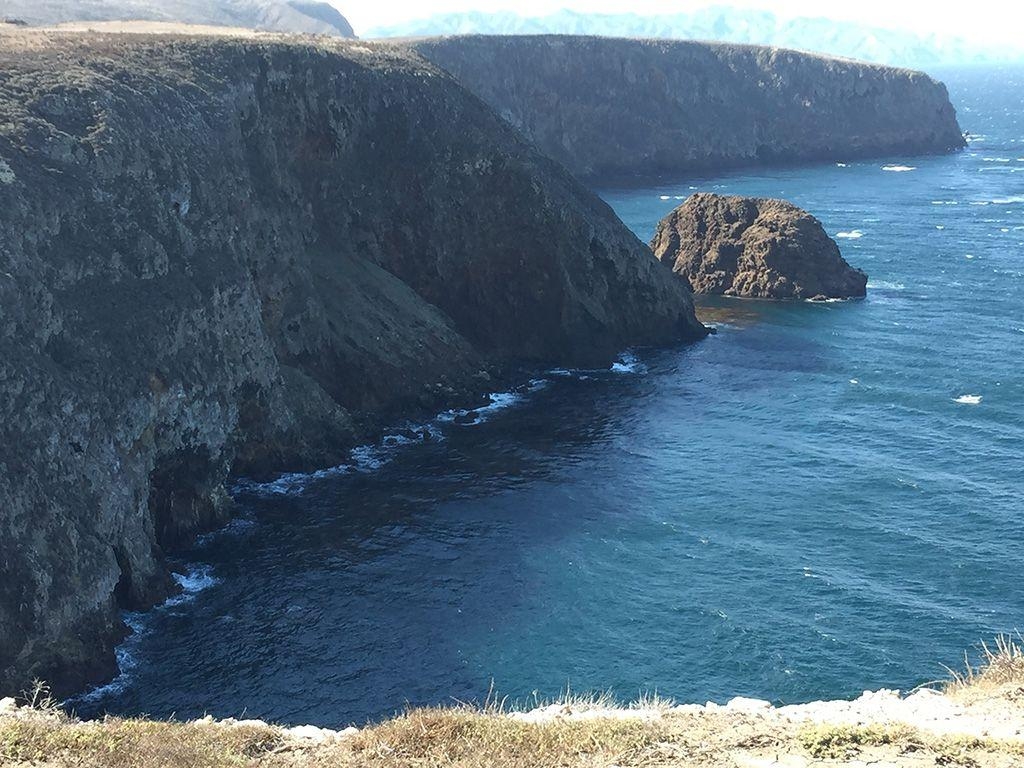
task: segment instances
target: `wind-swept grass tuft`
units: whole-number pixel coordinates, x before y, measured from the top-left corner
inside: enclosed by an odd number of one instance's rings
[[[957,695],[981,694],[988,695],[999,694],[1013,698],[1024,699],[1024,639],[1019,632],[1014,635],[998,635],[991,645],[985,642],[981,643],[981,663],[976,666],[970,663],[969,657],[965,654],[965,671],[949,670],[951,678],[946,684],[945,689],[948,694]]]

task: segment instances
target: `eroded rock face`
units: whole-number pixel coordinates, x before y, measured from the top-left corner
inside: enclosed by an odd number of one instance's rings
[[[326,466],[397,414],[432,413],[480,393],[482,376],[516,364],[609,362],[625,345],[667,343],[702,336],[687,287],[618,221],[609,208],[438,69],[408,51],[365,44],[164,36],[27,32],[0,35],[0,691],[16,692],[34,676],[49,680],[62,694],[112,674],[119,607],[145,607],[168,593],[163,551],[226,519],[231,507],[223,486],[227,473]]]
[[[660,221],[650,245],[658,258],[688,280],[695,293],[773,299],[855,298],[865,296],[867,276],[844,260],[835,241],[827,235],[819,221],[807,212],[783,200],[696,193]]]
[[[816,160],[833,160],[887,154],[945,152],[965,145],[944,85],[919,72],[776,48],[722,43],[540,35],[536,36],[461,36],[420,41],[414,45],[424,56],[450,72],[538,145],[580,177],[595,182],[680,175],[687,172],[755,164]]]

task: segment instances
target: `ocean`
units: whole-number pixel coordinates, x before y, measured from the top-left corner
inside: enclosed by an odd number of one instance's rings
[[[940,70],[972,142],[963,153],[933,157],[893,157],[731,173],[600,193],[645,242],[660,218],[695,190],[786,198],[818,216],[850,262],[870,274],[867,300],[826,304],[715,300],[702,301],[701,315],[718,333],[699,343],[669,350],[627,350],[611,369],[524,372],[522,387],[492,396],[492,406],[470,415],[446,414],[416,428],[433,439],[415,440],[405,430],[356,451],[344,467],[235,488],[241,516],[176,558],[185,592],[148,614],[125,617],[136,632],[119,650],[123,675],[70,705],[84,715],[239,716],[330,726],[365,723],[411,706],[507,698],[524,706],[568,692],[606,691],[626,701],[653,691],[681,702],[723,701],[738,694],[788,703],[847,696],[882,687],[908,689],[944,676],[977,641],[1024,627],[1024,591],[1018,585],[1024,528],[1024,69]]]

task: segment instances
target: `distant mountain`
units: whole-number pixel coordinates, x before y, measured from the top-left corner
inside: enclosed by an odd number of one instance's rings
[[[318,0],[0,0],[0,18],[14,19],[33,25],[46,25],[77,21],[95,22],[133,20],[184,23],[206,25],[240,27],[270,31],[319,34],[354,38],[353,29],[343,15],[329,3]]]
[[[925,67],[938,64],[973,63],[1022,58],[1022,51],[995,50],[973,46],[961,39],[864,26],[821,18],[780,19],[771,12],[718,6],[687,13],[654,15],[622,14],[593,14],[562,10],[543,16],[527,17],[511,12],[481,13],[477,12],[442,14],[367,31],[365,37],[410,37],[459,34],[568,34],[625,37],[713,40],[776,46],[817,52],[898,66]]]

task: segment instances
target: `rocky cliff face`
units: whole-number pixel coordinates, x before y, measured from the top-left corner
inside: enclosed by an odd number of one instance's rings
[[[121,631],[116,608],[146,606],[168,592],[163,550],[225,519],[231,505],[222,487],[227,472],[328,464],[393,413],[436,409],[488,387],[481,379],[512,363],[598,363],[630,344],[658,344],[702,336],[687,287],[637,241],[603,204],[446,75],[408,51],[345,43],[5,31],[0,37],[0,608],[0,691],[13,691],[36,675],[67,691],[112,673],[112,645]]]
[[[597,182],[675,174],[749,164],[842,159],[873,155],[940,152],[961,148],[965,144],[945,87],[923,73],[774,48],[730,44],[554,36],[467,36],[415,42],[416,50],[454,75],[548,153],[581,177]]]
[[[5,0],[0,7],[2,16],[34,25],[52,25],[66,22],[137,21],[175,22],[190,24],[235,27],[271,31],[354,37],[351,25],[334,6],[321,0],[11,0]]]
[[[699,193],[693,195],[660,221],[650,246],[657,257],[687,279],[695,293],[774,299],[856,298],[865,296],[867,277],[865,273],[850,266],[843,258],[835,241],[829,237],[819,221],[809,213],[784,200]]]

